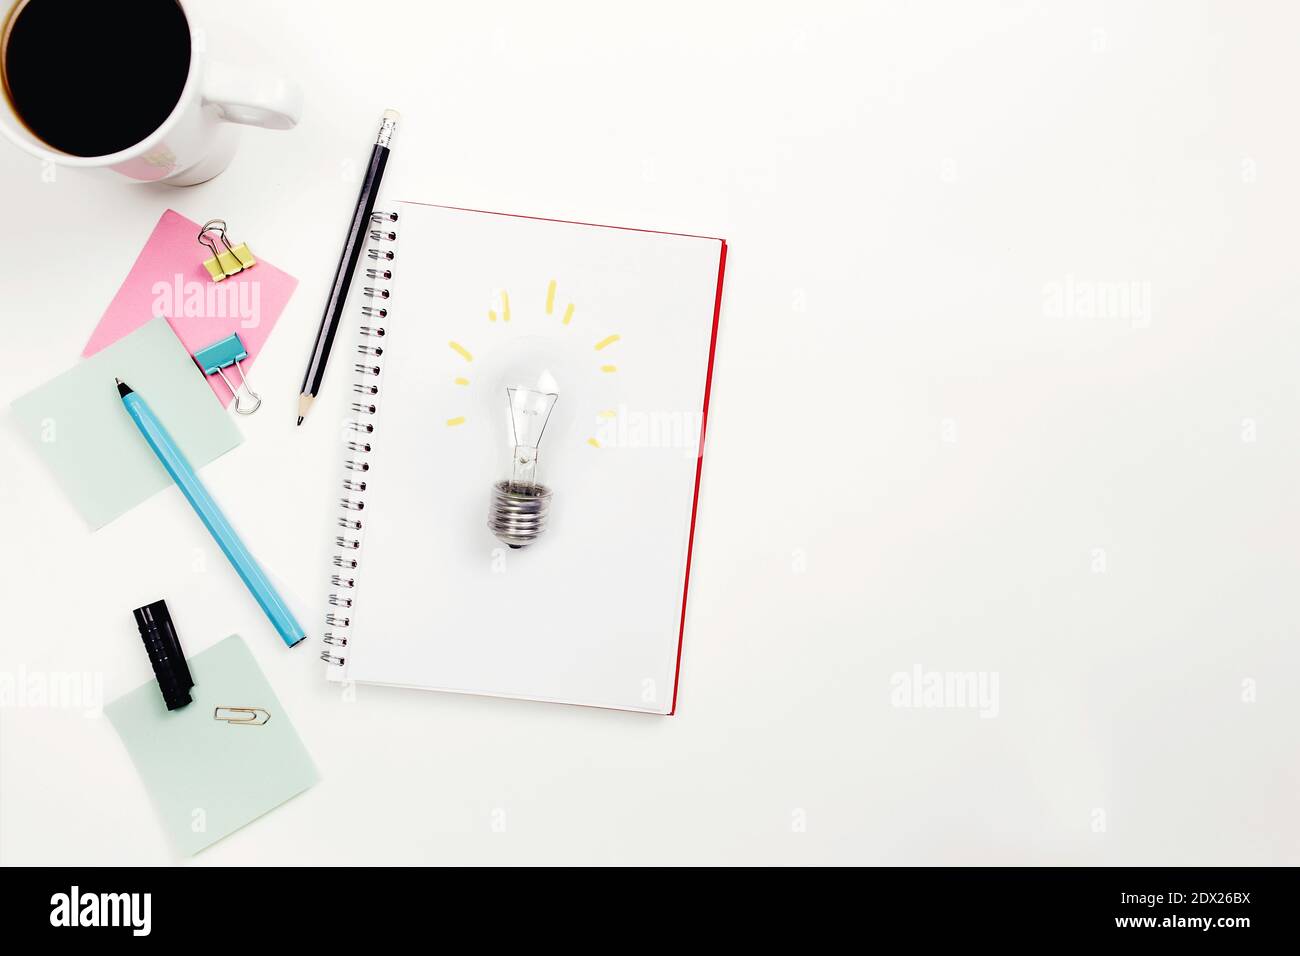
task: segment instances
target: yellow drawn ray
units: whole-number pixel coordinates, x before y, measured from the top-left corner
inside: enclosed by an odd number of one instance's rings
[[[593,447],[600,448],[601,446],[598,440],[594,437],[589,437],[586,442]]]
[[[567,325],[570,323],[574,312],[574,304],[570,302],[567,306],[562,319],[562,324]]]
[[[594,345],[595,350],[601,350],[614,343],[620,340],[621,336],[617,334],[611,334],[598,342]]]
[[[604,373],[613,373],[617,371],[617,366],[610,364],[600,366],[600,371]]]
[[[556,280],[553,279],[549,282],[546,299],[546,314],[553,314],[554,301],[556,289]]]
[[[466,419],[464,416],[459,416],[453,418],[447,419],[446,424],[449,427],[453,427],[461,425],[465,423]]]
[[[454,384],[462,386],[466,386],[470,384],[469,379],[464,377],[456,377],[454,380]]]
[[[457,342],[453,341],[449,341],[449,347],[463,357],[468,362],[473,362],[473,357],[470,352]]]

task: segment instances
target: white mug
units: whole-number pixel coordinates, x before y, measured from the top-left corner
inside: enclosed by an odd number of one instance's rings
[[[215,177],[228,166],[238,141],[238,124],[281,130],[293,128],[301,117],[303,98],[299,86],[285,78],[244,68],[237,69],[212,61],[206,49],[206,31],[198,24],[191,1],[177,0],[190,29],[191,51],[187,77],[179,99],[162,125],[139,143],[110,154],[90,157],[76,156],[52,148],[31,133],[16,114],[7,97],[0,115],[0,130],[22,149],[44,160],[67,167],[109,170],[116,178],[134,182],[160,182],[178,186],[193,185]],[[4,15],[0,22],[7,22],[24,0],[6,3],[0,2]]]

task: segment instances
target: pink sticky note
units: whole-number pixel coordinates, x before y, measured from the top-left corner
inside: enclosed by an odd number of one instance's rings
[[[257,265],[216,283],[202,264],[212,253],[197,241],[200,225],[170,209],[164,212],[127,276],[85,346],[83,356],[90,356],[158,316],[164,316],[190,355],[237,332],[249,357],[240,363],[245,371],[250,369],[299,281],[265,261],[258,253],[255,242],[237,233],[231,236],[232,246],[248,240]],[[234,397],[218,375],[208,376],[210,386],[225,407]],[[226,373],[237,387],[240,383],[238,373]]]

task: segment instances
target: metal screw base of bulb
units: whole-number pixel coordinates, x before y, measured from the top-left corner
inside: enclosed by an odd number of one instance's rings
[[[524,490],[511,490],[511,481],[502,479],[493,485],[488,526],[497,538],[510,547],[516,549],[524,547],[534,542],[545,531],[552,497],[551,489],[537,483]]]

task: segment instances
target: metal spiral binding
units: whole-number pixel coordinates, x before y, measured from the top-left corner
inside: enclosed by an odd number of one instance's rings
[[[352,365],[357,379],[352,384],[351,418],[346,423],[344,477],[341,484],[344,494],[339,497],[340,513],[336,523],[343,533],[336,535],[328,602],[331,609],[324,618],[329,629],[323,637],[324,643],[340,649],[348,646],[347,630],[351,623],[350,613],[336,613],[334,609],[351,609],[353,602],[351,592],[356,588],[360,562],[357,556],[363,540],[364,495],[367,491],[375,425],[367,419],[377,414],[380,397],[385,347],[377,343],[387,335],[388,330],[376,321],[387,318],[394,272],[390,265],[396,256],[390,244],[396,242],[399,233],[392,227],[400,220],[397,212],[376,212],[371,215],[368,235],[371,245],[366,254],[371,264],[364,267],[365,285],[361,288],[365,304],[361,306],[364,324],[360,326],[361,341],[357,347],[358,360]],[[346,661],[346,655],[326,650],[319,657],[327,664],[342,667]]]

